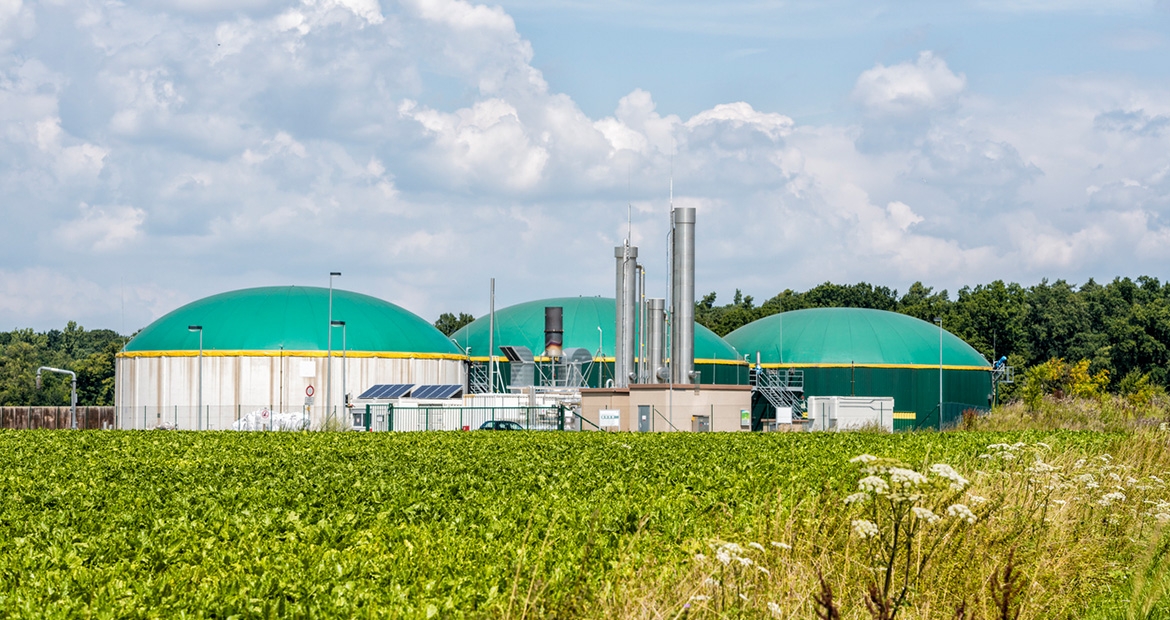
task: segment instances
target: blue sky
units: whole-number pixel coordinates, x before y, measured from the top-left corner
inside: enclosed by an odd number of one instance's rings
[[[1147,275],[1170,279],[1170,3],[1036,0],[1017,2],[637,2],[521,1],[487,5],[457,0],[145,0],[138,2],[0,0],[0,179],[5,225],[0,231],[0,329],[61,327],[67,320],[131,332],[185,302],[225,290],[275,284],[326,285],[328,271],[343,271],[339,286],[389,299],[432,321],[442,311],[485,313],[489,278],[495,277],[500,305],[548,296],[612,294],[612,248],[624,239],[628,204],[653,295],[663,295],[669,182],[673,169],[676,205],[698,208],[698,290],[728,300],[736,288],[763,300],[786,288],[863,281],[904,289],[915,280],[953,293],[964,284]]]

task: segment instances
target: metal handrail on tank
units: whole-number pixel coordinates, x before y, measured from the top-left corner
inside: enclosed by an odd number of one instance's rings
[[[788,369],[766,369],[756,367],[755,372],[755,381],[754,390],[762,394],[769,403],[775,408],[789,407],[795,416],[803,418],[808,408],[805,401],[798,393],[803,394],[804,378],[802,370]]]

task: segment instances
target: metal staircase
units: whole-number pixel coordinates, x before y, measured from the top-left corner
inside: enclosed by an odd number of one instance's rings
[[[754,379],[753,389],[758,392],[775,408],[790,407],[794,418],[806,418],[807,405],[803,395],[803,371],[791,369],[771,369],[757,368],[753,369]]]
[[[483,394],[490,393],[489,384],[487,363],[478,363],[474,362],[469,365],[469,374],[468,378],[469,384],[469,393],[474,394]]]

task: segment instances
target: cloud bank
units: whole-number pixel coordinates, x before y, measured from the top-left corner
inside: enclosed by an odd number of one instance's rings
[[[916,280],[947,289],[999,278],[1022,281],[1163,273],[1170,249],[1170,107],[1164,90],[1100,78],[1057,77],[1036,92],[1005,100],[974,92],[965,74],[935,49],[861,71],[843,98],[856,107],[856,123],[814,125],[741,101],[724,102],[686,118],[658,109],[652,93],[638,88],[615,102],[612,115],[590,119],[567,94],[554,92],[533,64],[534,51],[503,9],[458,0],[249,2],[27,3],[9,0],[0,4],[0,184],[5,199],[0,276],[0,319],[7,326],[58,327],[67,320],[131,332],[185,301],[233,288],[284,283],[322,285],[331,269],[346,273],[337,285],[387,298],[431,319],[444,311],[484,312],[488,279],[495,276],[503,303],[554,295],[612,294],[612,249],[626,234],[627,205],[652,285],[663,286],[668,200],[673,177],[674,205],[698,208],[699,291],[744,289],[760,297],[829,280],[903,286]]]

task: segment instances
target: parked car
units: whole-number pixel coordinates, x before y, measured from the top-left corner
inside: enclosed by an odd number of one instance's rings
[[[520,431],[525,430],[523,426],[513,421],[496,420],[484,422],[479,428],[479,430]]]

